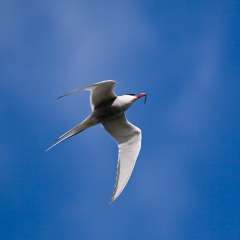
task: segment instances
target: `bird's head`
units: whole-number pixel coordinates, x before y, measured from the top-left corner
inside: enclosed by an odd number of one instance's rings
[[[117,101],[117,105],[120,107],[124,110],[128,109],[135,101],[144,97],[145,99],[144,103],[146,103],[147,98],[147,94],[142,92],[142,93],[137,94],[133,94],[131,93],[119,96],[118,95]]]

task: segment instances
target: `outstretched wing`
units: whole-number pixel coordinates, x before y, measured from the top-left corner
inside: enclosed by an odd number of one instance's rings
[[[119,149],[118,160],[117,173],[115,187],[112,197],[112,201],[116,200],[116,199],[121,193],[127,184],[130,178],[136,162],[138,156],[141,148],[141,130],[126,120],[124,113],[122,116],[112,120],[107,121],[103,123],[104,128],[117,140]]]
[[[90,97],[90,101],[92,110],[97,107],[101,105],[101,104],[115,99],[116,97],[116,95],[113,90],[116,83],[114,80],[105,80],[86,87],[82,87],[74,89],[71,91],[57,98],[59,99],[76,93],[83,90],[88,90],[91,92]]]

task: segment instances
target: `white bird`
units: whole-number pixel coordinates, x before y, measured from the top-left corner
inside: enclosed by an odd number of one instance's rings
[[[60,98],[70,95],[81,90],[90,90],[90,100],[92,112],[86,119],[59,137],[55,143],[46,150],[49,150],[61,142],[72,137],[88,128],[97,124],[101,123],[104,127],[117,142],[119,150],[116,181],[114,190],[112,196],[112,201],[115,201],[122,192],[128,182],[133,170],[141,148],[141,141],[142,135],[140,129],[129,122],[126,118],[124,112],[137,100],[145,96],[145,103],[146,101],[147,93],[129,94],[118,96],[115,94],[113,90],[116,83],[114,80],[106,80],[94,84],[83,89],[76,89],[59,97]]]

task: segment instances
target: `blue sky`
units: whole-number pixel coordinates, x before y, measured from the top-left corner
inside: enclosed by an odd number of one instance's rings
[[[0,27],[1,31],[0,46],[1,60],[0,69],[0,109],[1,113],[0,124],[1,137],[0,144],[0,238],[9,240],[92,239],[127,239],[202,240],[223,239],[240,240],[240,194],[239,101],[240,33],[239,29],[240,3],[236,1],[95,1],[60,0],[26,1],[9,0],[0,2]],[[143,130],[143,145],[134,173],[126,189],[116,203],[108,205],[114,183],[117,157],[117,148],[113,140],[100,126],[92,128],[73,139],[56,147],[53,151],[45,153],[44,149],[59,135],[84,118],[90,112],[88,94],[84,93],[56,102],[56,97],[77,86],[96,82],[105,79],[114,79],[118,81],[116,90],[118,94],[146,91],[150,94],[148,104],[136,103],[127,114],[129,119]]]

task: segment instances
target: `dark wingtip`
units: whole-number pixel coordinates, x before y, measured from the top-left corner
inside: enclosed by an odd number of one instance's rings
[[[59,96],[58,98],[57,96],[57,100],[59,100],[67,96],[69,96],[75,93],[77,91],[72,91],[70,92],[69,92]]]
[[[61,96],[60,96],[55,99],[58,100],[59,100],[63,97]]]
[[[55,99],[58,100],[62,99],[65,95],[62,95],[58,97]]]

